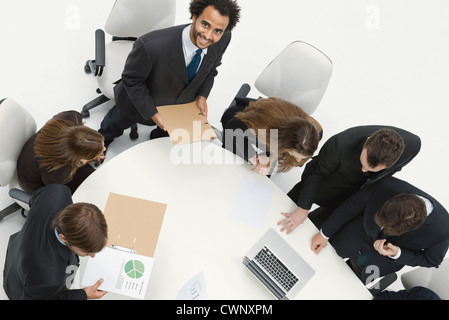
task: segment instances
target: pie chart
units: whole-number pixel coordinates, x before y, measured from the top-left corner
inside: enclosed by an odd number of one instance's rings
[[[143,276],[145,270],[144,265],[141,261],[137,260],[130,260],[124,265],[124,270],[127,276],[134,279],[137,279]]]

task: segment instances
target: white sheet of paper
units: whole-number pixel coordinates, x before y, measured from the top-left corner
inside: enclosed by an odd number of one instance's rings
[[[274,190],[273,186],[268,185],[252,177],[243,175],[231,216],[235,219],[255,227],[262,230],[264,227]]]
[[[204,276],[204,272],[201,272],[195,276],[191,279],[185,284],[177,295],[176,300],[208,300],[206,286]]]
[[[83,287],[91,286],[97,282],[101,277],[105,280],[98,289],[120,294],[139,299],[143,299],[145,295],[151,272],[154,260],[153,258],[106,247],[102,251],[96,254],[94,258],[89,257],[81,283]]]

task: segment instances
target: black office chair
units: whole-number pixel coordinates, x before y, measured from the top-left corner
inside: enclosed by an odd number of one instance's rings
[[[9,215],[21,209],[22,216],[26,217],[26,213],[29,209],[29,202],[31,195],[23,191],[19,185],[17,178],[17,161],[23,146],[28,139],[36,132],[36,122],[29,112],[13,100],[9,99],[4,99],[0,101],[0,126],[2,130],[0,137],[0,186],[9,186],[9,195],[13,198],[15,202],[4,209],[0,211],[0,220]]]
[[[103,30],[99,29],[95,31],[95,60],[88,60],[84,67],[84,71],[95,76],[98,84],[97,93],[101,94],[100,96],[83,106],[81,113],[84,119],[90,116],[90,110],[114,98],[113,88],[120,79],[127,57],[132,48],[134,42],[138,37],[151,31],[167,27],[174,25],[176,9],[176,0],[117,0],[114,5],[108,18],[105,27],[107,33],[113,35],[112,41],[105,45],[105,34]],[[131,127],[130,138],[134,140],[138,138],[137,127],[137,123]]]

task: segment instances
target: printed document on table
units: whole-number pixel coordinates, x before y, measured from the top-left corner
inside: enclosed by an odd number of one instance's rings
[[[231,216],[235,219],[260,229],[264,228],[274,190],[273,186],[268,185],[255,178],[246,175],[242,177],[240,186],[238,190],[237,196]]]
[[[94,258],[89,257],[81,284],[84,288],[95,284],[102,277],[104,281],[98,289],[120,294],[139,299],[144,299],[150,276],[154,260],[153,258],[133,253],[107,247],[105,247],[102,251],[96,254]]]
[[[204,276],[204,272],[200,272],[200,273],[196,275],[191,279],[182,287],[177,296],[175,300],[206,300],[208,299],[205,281]]]

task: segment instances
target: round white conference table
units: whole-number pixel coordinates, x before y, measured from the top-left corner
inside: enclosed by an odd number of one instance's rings
[[[174,146],[169,138],[161,138],[141,143],[119,154],[99,167],[78,189],[73,196],[73,202],[90,202],[104,210],[110,192],[167,204],[165,215],[156,248],[153,267],[144,299],[175,299],[183,286],[197,274],[203,273],[208,299],[242,300],[274,299],[273,295],[250,273],[242,263],[244,255],[269,228],[276,230],[316,272],[297,295],[295,299],[372,299],[371,294],[329,244],[317,256],[311,249],[311,239],[318,230],[308,219],[290,234],[280,233],[276,223],[283,218],[279,212],[291,212],[297,207],[283,191],[268,178],[251,171],[251,166],[230,152],[222,148],[218,142],[203,142]],[[274,188],[267,215],[263,217],[261,226],[243,222],[232,216],[241,182],[244,175]],[[77,288],[88,258],[81,258],[81,267],[75,278],[74,284]],[[109,292],[102,299],[128,299],[127,297]]]

